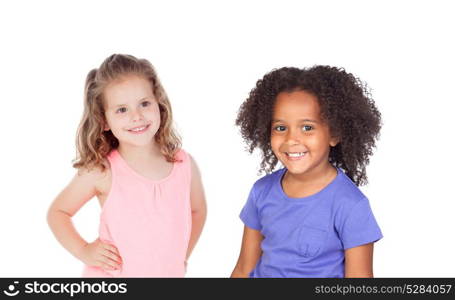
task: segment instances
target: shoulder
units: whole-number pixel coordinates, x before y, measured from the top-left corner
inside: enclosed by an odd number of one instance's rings
[[[194,159],[193,158],[188,152],[181,148],[177,150],[174,155],[174,159],[175,159],[177,163],[193,163]]]
[[[190,153],[181,148],[176,152],[175,157],[178,162],[182,162],[185,163],[190,164],[191,168],[193,169],[198,167],[196,160]]]
[[[188,152],[181,148],[177,150],[174,155],[174,159],[175,159],[177,163],[186,163],[195,164],[195,161],[193,157]]]
[[[192,155],[184,150],[185,149],[180,149],[175,153],[175,158],[177,161],[176,163],[182,165],[183,169],[188,170],[189,168],[190,175],[192,179],[198,179],[201,177],[200,172],[200,170],[196,161]]]
[[[82,167],[77,170],[74,180],[81,184],[93,187],[97,192],[103,192],[110,187],[111,177],[111,171],[109,167],[103,170],[101,167],[97,167],[89,168]]]
[[[285,169],[283,168],[278,170],[264,176],[259,179],[253,184],[252,191],[256,194],[261,194],[267,191],[278,181],[279,181],[285,171]]]
[[[100,167],[86,168],[88,167],[82,167],[78,169],[77,170],[76,177],[80,179],[81,180],[88,180],[95,181],[99,180],[104,177],[107,173],[108,169],[104,170]]]
[[[338,184],[337,184],[333,199],[334,199],[335,219],[339,221],[337,223],[341,224],[355,211],[367,209],[369,208],[369,200],[358,187],[354,184],[350,178],[341,171],[340,172],[342,173],[338,179]]]
[[[355,206],[358,203],[362,201],[368,201],[367,198],[355,183],[340,169],[337,178],[337,182],[335,194],[336,198],[336,202],[341,205]]]

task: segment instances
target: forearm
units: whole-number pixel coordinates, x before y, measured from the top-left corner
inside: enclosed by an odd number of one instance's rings
[[[205,223],[206,217],[206,211],[198,211],[196,212],[192,212],[192,226],[191,233],[186,256],[187,260],[190,256],[200,236]]]
[[[345,252],[345,278],[373,278],[373,251],[374,247],[373,243],[363,245],[359,246],[348,249]]]
[[[260,231],[244,226],[244,232],[242,240],[242,244],[240,254],[236,265],[231,275],[232,278],[240,277],[247,278],[256,265],[262,255],[261,243],[264,238]]]
[[[47,221],[54,235],[61,245],[67,250],[74,256],[80,260],[80,252],[87,243],[79,234],[76,230],[73,224],[70,216],[62,211],[54,210],[49,210],[47,217]]]
[[[253,255],[255,256],[250,256],[240,255],[239,259],[233,271],[232,270],[231,278],[249,278],[249,274],[253,271],[259,258],[259,256]]]
[[[371,271],[354,271],[346,270],[345,273],[345,278],[373,278],[373,272]]]
[[[237,264],[233,271],[231,275],[231,278],[249,278],[249,274],[251,271],[252,270],[247,270],[238,264]]]

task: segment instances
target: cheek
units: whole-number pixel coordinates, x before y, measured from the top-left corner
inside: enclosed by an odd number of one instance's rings
[[[150,109],[149,111],[150,119],[155,122],[159,122],[160,120],[160,111],[159,106],[156,102]]]
[[[330,139],[326,136],[316,136],[313,138],[308,140],[308,145],[314,149],[320,152],[328,152],[330,148]]]
[[[160,111],[158,107],[158,105],[149,107],[149,109],[144,112],[144,116],[146,120],[152,124],[152,130],[156,133],[159,129],[161,125],[161,116]]]
[[[158,108],[154,114],[155,116],[155,118],[159,123],[161,119],[161,113],[159,109]]]
[[[127,116],[121,115],[108,115],[110,116],[106,116],[106,127],[111,130],[113,131],[117,131],[124,127],[128,125],[128,121],[126,117]]]
[[[159,109],[158,109],[152,113],[151,118],[152,122],[154,123],[156,127],[160,127],[161,121],[161,115]]]
[[[119,118],[117,118],[114,116],[108,116],[106,119],[106,121],[109,126],[114,126],[114,128],[116,124],[119,123]]]
[[[272,150],[275,154],[275,155],[280,151],[278,151],[282,143],[283,138],[277,135],[273,135],[273,133],[270,138],[270,141]]]
[[[104,128],[106,131],[111,129],[113,127],[113,123],[111,117],[109,115],[105,115],[105,119],[104,120],[105,124]]]

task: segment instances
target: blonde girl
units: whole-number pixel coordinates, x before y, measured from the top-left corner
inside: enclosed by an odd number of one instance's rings
[[[202,231],[206,216],[206,205],[201,177],[194,159],[181,148],[181,141],[173,128],[171,105],[152,65],[147,60],[128,55],[114,54],[107,58],[98,69],[91,70],[86,77],[83,115],[77,134],[77,157],[73,166],[78,170],[71,181],[55,199],[48,210],[48,223],[57,240],[73,255],[85,264],[83,276],[90,277],[183,277],[186,270],[186,263]],[[71,219],[84,204],[96,197],[101,207],[98,239],[89,243],[76,231]]]

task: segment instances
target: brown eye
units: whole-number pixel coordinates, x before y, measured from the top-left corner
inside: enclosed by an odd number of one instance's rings
[[[144,101],[140,104],[144,107],[147,107],[151,105],[151,102],[149,101]]]
[[[282,125],[277,125],[279,126],[275,126],[274,129],[276,131],[277,131],[281,132],[286,130],[286,127]]]
[[[313,130],[313,127],[309,125],[306,125],[302,126],[302,128],[303,131],[308,131]]]
[[[124,113],[128,110],[124,107],[122,107],[118,109],[117,108],[116,113]]]

